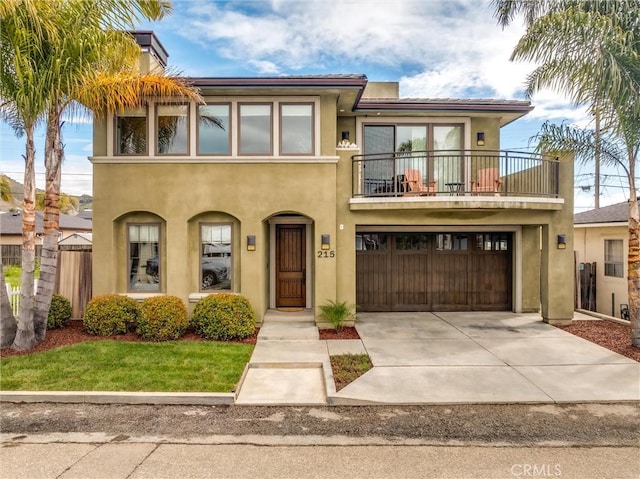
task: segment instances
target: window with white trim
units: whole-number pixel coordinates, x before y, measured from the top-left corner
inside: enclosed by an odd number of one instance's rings
[[[231,105],[227,103],[218,104],[212,103],[205,105],[198,105],[198,129],[197,133],[198,141],[198,155],[231,155]]]
[[[200,276],[201,292],[205,292],[219,290],[231,290],[232,258],[232,225],[224,223],[200,223]]]
[[[162,271],[160,257],[160,224],[156,223],[142,223],[140,224],[127,224],[127,231],[128,248],[127,259],[127,270],[129,275],[128,284],[128,290],[134,292],[156,292],[160,291],[161,278]]]
[[[147,110],[144,106],[139,108],[130,109],[118,114],[115,118],[115,153],[119,155],[145,155],[147,152]]]
[[[301,104],[294,104],[280,103],[280,153],[283,155],[311,155],[314,150],[314,123],[313,119],[314,113],[313,104],[309,103]]]
[[[238,151],[240,155],[272,155],[272,150],[273,125],[272,116],[272,104],[242,103],[238,105],[239,111],[239,144]]]
[[[619,239],[613,240],[605,240],[604,245],[605,246],[604,257],[605,266],[604,275],[610,277],[616,277],[620,278],[624,277],[624,251],[623,240]]]
[[[186,155],[189,151],[189,105],[183,104],[166,104],[156,106],[156,143],[157,153],[162,155],[171,154]]]

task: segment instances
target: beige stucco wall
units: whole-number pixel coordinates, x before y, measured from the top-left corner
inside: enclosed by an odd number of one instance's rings
[[[625,223],[619,226],[577,225],[574,229],[574,248],[576,252],[578,263],[596,263],[596,302],[597,312],[616,317],[620,317],[620,304],[628,304],[627,263],[623,262],[623,278],[604,276],[604,240],[623,240],[623,252],[628,251],[628,229]]]
[[[94,294],[113,292],[126,293],[126,223],[148,221],[162,223],[161,248],[163,278],[160,291],[185,299],[199,292],[198,284],[199,238],[197,223],[217,220],[233,223],[233,290],[248,297],[260,316],[268,307],[269,230],[266,225],[269,217],[284,213],[304,215],[314,222],[307,234],[313,234],[313,250],[319,250],[320,234],[329,234],[335,239],[335,162],[329,159],[325,162],[306,164],[130,164],[94,164],[94,250],[97,264],[94,270]],[[313,254],[313,264],[309,265],[315,272],[313,295],[317,302],[335,297],[335,259],[316,260]],[[256,235],[257,251],[246,251],[246,235]]]

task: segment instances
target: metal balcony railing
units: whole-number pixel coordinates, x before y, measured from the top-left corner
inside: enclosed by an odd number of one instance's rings
[[[364,155],[356,155],[352,156],[353,197],[374,197],[437,196],[456,195],[540,197],[555,198],[559,197],[559,159],[523,152],[509,151],[440,150],[436,151],[421,151],[399,152]]]

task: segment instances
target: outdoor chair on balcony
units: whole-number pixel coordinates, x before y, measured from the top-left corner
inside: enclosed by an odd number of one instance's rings
[[[479,169],[477,173],[477,181],[472,181],[471,184],[472,193],[476,194],[489,192],[490,193],[494,193],[494,196],[500,196],[499,192],[502,184],[502,181],[499,176],[499,168],[486,168],[484,169]]]
[[[420,171],[416,169],[405,169],[404,171],[403,190],[405,195],[435,196],[436,190],[436,181],[430,181],[428,185],[424,185]]]

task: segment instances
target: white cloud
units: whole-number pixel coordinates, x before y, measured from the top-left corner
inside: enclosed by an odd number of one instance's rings
[[[446,97],[524,99],[525,76],[535,68],[533,64],[509,62],[512,50],[524,32],[524,27],[517,21],[504,30],[498,26],[490,3],[479,0],[421,1],[331,0],[273,0],[269,2],[235,2],[221,3],[201,0],[176,13],[183,17],[173,23],[178,34],[228,60],[244,62],[258,74],[279,74],[283,72],[315,73],[324,68],[337,68],[343,71],[367,73],[371,80],[399,80],[401,96],[440,98]],[[567,119],[580,124],[585,122],[585,111],[577,110],[560,95],[542,91],[531,100],[536,107],[530,116],[537,118]],[[374,70],[399,72],[394,78],[377,78],[363,68]]]
[[[259,74],[276,74],[280,73],[279,67],[274,63],[269,61],[263,60],[249,60],[248,63],[252,65]]]

